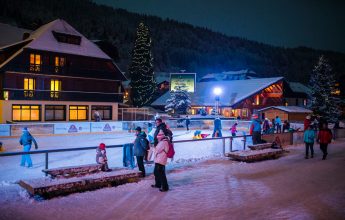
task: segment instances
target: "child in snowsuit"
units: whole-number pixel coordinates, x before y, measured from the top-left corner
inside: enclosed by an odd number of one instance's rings
[[[101,143],[97,149],[96,150],[96,160],[97,164],[102,164],[102,166],[101,170],[106,172],[111,171],[109,168],[107,163],[107,159],[105,147],[106,147],[104,143]]]
[[[231,128],[230,130],[231,130],[232,137],[235,137],[237,132],[237,125],[239,124],[235,123]]]

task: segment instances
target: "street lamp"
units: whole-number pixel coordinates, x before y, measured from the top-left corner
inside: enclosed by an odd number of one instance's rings
[[[213,90],[214,95],[215,93],[215,105],[216,115],[220,114],[219,113],[219,108],[220,94],[222,93],[222,89],[220,87],[215,87]]]

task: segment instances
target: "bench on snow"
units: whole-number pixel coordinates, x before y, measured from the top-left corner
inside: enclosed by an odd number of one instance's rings
[[[94,173],[101,171],[102,165],[103,164],[86,164],[88,165],[73,166],[56,168],[50,169],[45,169],[41,171],[43,172],[50,175],[53,178],[69,178],[77,176],[81,176]]]
[[[34,196],[38,196],[49,199],[54,197],[59,196],[67,195],[72,193],[81,192],[98,189],[105,187],[109,187],[116,186],[127,183],[138,182],[142,176],[142,174],[140,171],[124,169],[113,169],[109,172],[98,172],[87,175],[80,177],[75,176],[70,178],[57,178],[53,179],[48,177],[36,179],[26,180],[20,180],[19,185],[27,190],[30,194]]]
[[[279,149],[265,148],[267,149],[255,150],[250,150],[240,151],[228,153],[227,152],[226,156],[234,159],[239,161],[248,162],[252,162],[264,160],[269,159],[275,159],[279,157],[284,151],[283,149]]]
[[[263,144],[249,145],[248,148],[250,148],[252,150],[256,150],[267,149],[272,147],[272,143],[261,143]]]

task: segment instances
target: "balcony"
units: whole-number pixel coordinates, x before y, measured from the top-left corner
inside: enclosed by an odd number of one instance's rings
[[[70,91],[58,91],[42,90],[38,90],[30,91],[30,93],[27,91],[15,89],[4,89],[0,94],[5,94],[4,91],[7,91],[8,100],[29,100],[62,101],[84,101],[107,102],[114,102],[123,103],[123,93],[104,93],[92,92]],[[5,99],[2,96],[1,99]]]
[[[116,70],[98,69],[83,68],[71,66],[66,66],[62,67],[58,66],[42,65],[7,65],[5,71],[23,72],[25,73],[29,72],[30,73],[36,73],[48,75],[58,75],[80,77],[92,78],[111,79],[121,79],[122,74],[121,76],[117,76],[116,72],[121,73]]]

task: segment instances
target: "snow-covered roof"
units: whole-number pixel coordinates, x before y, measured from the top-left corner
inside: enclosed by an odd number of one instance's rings
[[[33,39],[33,41],[26,45],[24,48],[29,48],[39,50],[56,52],[63,53],[79,55],[99,58],[106,59],[112,59],[107,55],[99,48],[93,43],[81,34],[65,21],[61,19],[57,19],[42,26],[32,33],[30,35],[29,39]],[[78,36],[81,37],[81,41],[80,45],[58,42],[56,38],[54,37],[53,32],[61,33],[65,34]]]
[[[236,71],[226,71],[219,73],[211,73],[207,74],[200,79],[200,82],[216,81],[231,80],[242,80],[247,79],[251,76],[248,75],[256,75],[256,73],[250,70],[246,69],[242,70]]]
[[[303,84],[298,82],[288,82],[288,83],[290,87],[293,92],[304,93],[309,94],[311,93],[311,89]]]
[[[283,77],[276,77],[272,78],[259,78],[242,80],[226,81],[222,81],[200,82],[196,83],[196,89],[195,93],[190,94],[191,101],[193,106],[213,106],[215,103],[215,96],[213,93],[213,89],[217,87],[222,88],[222,93],[223,94],[219,95],[220,99],[220,106],[232,106],[253,95],[261,91],[267,87],[283,79]],[[170,92],[167,92],[152,103],[152,106],[163,106],[166,104],[166,100],[170,97]]]
[[[96,45],[81,34],[65,21],[61,19],[57,19],[53,21],[42,26],[35,31],[30,34],[29,38],[25,39],[25,41],[31,41],[23,47],[21,51],[26,48],[31,49],[61,53],[92,57],[112,60],[108,55],[107,55],[98,47]],[[69,35],[77,36],[81,38],[80,45],[60,42],[54,37],[54,32]]]
[[[269,106],[271,107],[267,107],[259,110],[257,111],[262,111],[267,110],[273,108],[290,113],[312,113],[312,111],[308,109],[302,107],[296,106]]]
[[[9,45],[22,40],[24,32],[25,33],[29,33],[32,31],[30,30],[24,29],[13,26],[8,24],[0,23],[0,33],[3,33],[1,34],[0,35],[0,47],[2,47],[6,45]]]

